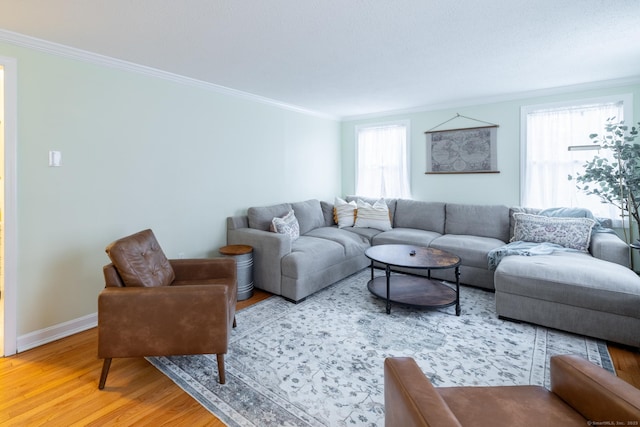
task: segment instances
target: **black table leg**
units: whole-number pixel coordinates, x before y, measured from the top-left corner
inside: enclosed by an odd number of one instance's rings
[[[456,287],[456,316],[460,316],[461,311],[460,302],[460,296],[459,277],[460,275],[458,266],[455,267]]]
[[[386,302],[386,313],[390,315],[390,280],[391,270],[390,265],[386,264],[386,291],[387,295]]]

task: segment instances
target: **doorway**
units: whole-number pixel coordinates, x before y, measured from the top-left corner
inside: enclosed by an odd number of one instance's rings
[[[17,179],[16,172],[17,150],[17,62],[15,58],[0,57],[0,356],[14,355],[17,351],[17,194]]]

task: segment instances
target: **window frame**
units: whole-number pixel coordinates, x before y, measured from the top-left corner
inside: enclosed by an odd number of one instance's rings
[[[354,168],[355,172],[354,181],[354,189],[357,195],[359,175],[359,134],[362,129],[395,126],[404,126],[406,134],[406,148],[405,146],[406,158],[405,160],[407,169],[408,191],[407,198],[411,198],[411,121],[408,119],[401,119],[399,120],[395,120],[380,122],[375,122],[356,125],[354,138],[355,142],[355,161]]]
[[[625,123],[629,125],[633,124],[633,93],[621,93],[589,98],[582,98],[555,102],[527,105],[520,106],[520,164],[519,187],[519,202],[522,207],[525,203],[524,198],[526,190],[527,160],[526,157],[528,128],[527,127],[527,117],[530,113],[541,110],[557,109],[561,110],[570,108],[597,104],[601,104],[622,102],[623,106],[624,118]],[[605,123],[602,123],[603,128],[600,132],[604,131],[604,127]],[[611,218],[616,222],[616,218]]]

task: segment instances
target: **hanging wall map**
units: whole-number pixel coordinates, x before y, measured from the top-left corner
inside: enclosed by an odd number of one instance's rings
[[[438,173],[498,173],[497,166],[497,126],[482,127],[426,132],[427,142],[427,174]]]

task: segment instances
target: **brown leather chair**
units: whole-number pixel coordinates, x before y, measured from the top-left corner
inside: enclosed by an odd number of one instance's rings
[[[432,385],[412,358],[387,358],[384,363],[385,423],[386,427],[397,426],[407,427],[420,426],[477,426],[506,427],[535,425],[544,426],[636,425],[640,420],[640,391],[609,372],[577,356],[562,355],[552,357],[550,370],[551,380],[551,391],[539,386],[451,387],[436,388]]]
[[[225,384],[224,357],[227,351],[230,333],[235,324],[235,311],[237,296],[236,264],[234,258],[194,259],[167,260],[151,229],[112,242],[106,249],[112,263],[103,267],[106,286],[98,296],[98,357],[104,359],[99,389],[104,388],[112,358],[121,357],[162,356],[200,354],[216,354],[220,384]]]

